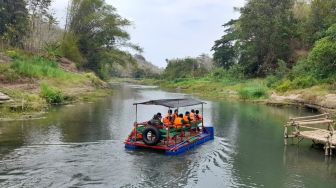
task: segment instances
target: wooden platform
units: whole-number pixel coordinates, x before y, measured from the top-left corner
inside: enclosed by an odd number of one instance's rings
[[[324,145],[325,155],[332,155],[332,149],[336,148],[336,133],[334,130],[334,121],[329,118],[329,114],[321,114],[321,115],[301,117],[291,118],[290,119],[285,126],[284,137],[285,144],[286,146],[289,138],[297,138],[298,145],[302,139],[306,139],[311,140],[315,143],[319,143]]]

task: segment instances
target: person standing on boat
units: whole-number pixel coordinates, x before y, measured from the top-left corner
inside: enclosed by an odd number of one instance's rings
[[[170,108],[168,111],[168,114],[164,116],[166,117],[163,118],[163,124],[167,126],[171,126],[173,123],[173,116],[172,111]]]
[[[191,121],[195,121],[196,120],[195,117],[196,113],[195,115],[195,111],[196,110],[192,109],[190,115],[190,117]]]
[[[199,110],[196,110],[195,113],[196,113],[195,116],[195,120],[198,122],[203,120],[203,118],[201,114],[199,114]]]

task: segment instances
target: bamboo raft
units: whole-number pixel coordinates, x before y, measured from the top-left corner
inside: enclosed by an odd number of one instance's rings
[[[297,137],[297,145],[304,139],[312,140],[314,144],[315,143],[319,143],[324,145],[325,155],[332,155],[332,149],[336,149],[336,139],[334,127],[334,121],[329,118],[329,114],[325,113],[324,114],[312,116],[300,117],[290,118],[288,122],[285,124],[284,137],[284,141],[286,146],[288,143],[288,139],[291,138],[293,143],[293,139]]]

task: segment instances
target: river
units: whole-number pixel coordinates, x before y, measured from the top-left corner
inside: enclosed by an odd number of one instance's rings
[[[132,103],[154,99],[190,97],[183,94],[167,92],[156,88],[131,85],[116,85],[112,96],[93,102],[52,108],[45,119],[31,121],[5,122],[0,122],[0,187],[206,187],[210,188],[225,187],[336,187],[336,162],[335,157],[325,157],[323,150],[311,148],[311,142],[305,140],[298,146],[294,145],[284,146],[283,141],[283,125],[290,116],[307,115],[314,113],[304,109],[271,107],[263,105],[225,101],[206,101],[204,108],[205,125],[214,125],[216,130],[215,139],[197,148],[179,156],[166,156],[161,153],[145,150],[130,151],[125,149],[123,142],[130,130],[135,119],[135,110]],[[139,111],[139,121],[146,121],[159,111],[165,114],[166,108],[154,106],[140,106]],[[183,111],[189,109],[179,109]]]

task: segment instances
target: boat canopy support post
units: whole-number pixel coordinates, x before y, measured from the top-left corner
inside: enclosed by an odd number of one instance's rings
[[[135,119],[135,123],[134,124],[135,128],[135,132],[134,130],[135,134],[135,139],[134,137],[136,143],[137,135],[137,129],[138,125],[137,120],[138,120],[137,115],[138,117],[138,106],[136,103],[135,108],[136,108]]]
[[[201,108],[202,112],[202,130],[204,127],[204,122],[203,118],[204,114],[204,104],[202,102],[201,106],[202,104],[202,110]]]

